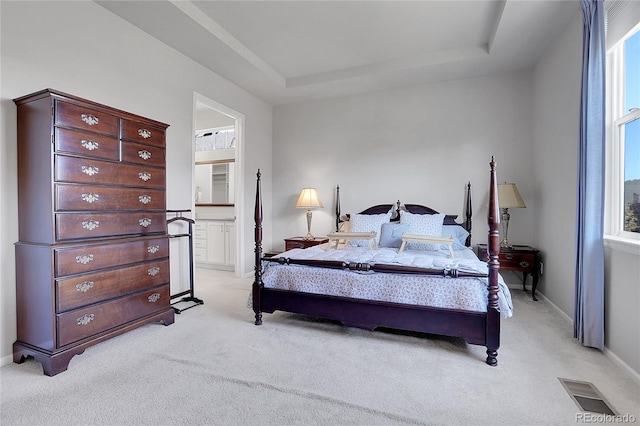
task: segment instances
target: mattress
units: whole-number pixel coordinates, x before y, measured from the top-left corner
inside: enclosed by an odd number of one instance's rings
[[[282,265],[274,262],[264,261],[262,279],[265,287],[276,289],[377,301],[479,312],[487,312],[488,288],[488,278],[484,277],[451,278],[434,275],[422,275],[355,271],[296,265]],[[327,245],[323,244],[305,249],[293,249],[280,254],[276,257],[296,259],[312,259],[377,264],[389,264],[434,269],[453,268],[463,271],[487,273],[487,264],[479,260],[471,249],[455,250],[452,258],[448,249],[427,251],[419,250],[404,250],[401,254],[396,248],[382,248],[371,250],[364,247],[343,247],[327,250]],[[499,277],[498,307],[502,317],[509,318],[513,313],[511,295],[501,276]]]

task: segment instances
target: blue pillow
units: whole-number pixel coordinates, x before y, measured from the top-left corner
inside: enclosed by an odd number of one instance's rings
[[[466,248],[466,240],[469,235],[468,231],[462,227],[457,225],[443,225],[442,230],[442,236],[445,237],[451,236],[454,238],[453,249],[456,250],[461,250]]]
[[[407,232],[409,229],[409,225],[405,224],[395,223],[384,223],[381,227],[381,233],[379,243],[379,247],[401,248],[402,240],[402,236],[403,232]]]

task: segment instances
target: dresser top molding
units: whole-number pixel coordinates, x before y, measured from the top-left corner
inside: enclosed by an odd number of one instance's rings
[[[170,125],[165,123],[115,108],[89,100],[65,93],[51,88],[47,88],[34,93],[17,98],[13,100],[16,105],[20,105],[39,99],[49,97],[76,104],[81,103],[85,105],[89,105],[98,110],[111,114],[115,113],[125,118],[136,121],[140,121],[155,125],[164,129],[168,128]]]

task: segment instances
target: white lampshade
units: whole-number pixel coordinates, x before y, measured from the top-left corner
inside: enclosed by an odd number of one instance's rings
[[[296,203],[296,208],[324,208],[320,200],[316,188],[303,188],[300,193],[299,197]]]
[[[515,183],[504,183],[502,184],[498,184],[498,190],[499,208],[525,208],[526,206],[519,192]]]

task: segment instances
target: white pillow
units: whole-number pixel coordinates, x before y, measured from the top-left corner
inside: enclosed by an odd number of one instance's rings
[[[432,236],[441,236],[445,214],[415,214],[405,211],[400,211],[400,223],[408,225],[409,229],[405,232],[409,234]],[[407,242],[406,248],[416,250],[438,250],[441,246],[437,244]]]
[[[376,236],[375,241],[377,246],[380,237],[382,224],[390,222],[391,212],[387,213],[374,215],[365,215],[357,214],[351,215],[350,224],[350,232],[367,232],[376,231]],[[368,246],[368,240],[355,240],[349,241],[349,245],[352,246],[364,247]]]

